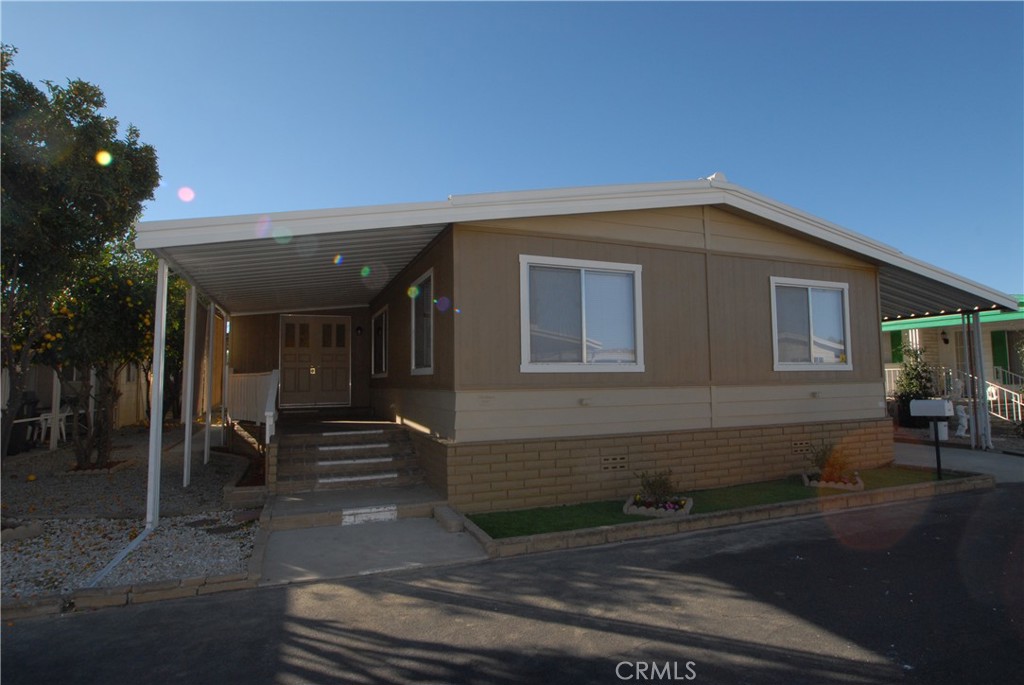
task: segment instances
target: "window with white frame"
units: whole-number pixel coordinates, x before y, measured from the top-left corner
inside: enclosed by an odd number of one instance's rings
[[[640,372],[644,370],[642,325],[641,280],[642,270],[640,265],[521,255],[520,262],[522,372]]]
[[[774,369],[778,371],[795,370],[851,370],[848,284],[844,283],[771,277],[771,293],[774,357]]]
[[[372,377],[385,377],[387,373],[388,341],[388,310],[386,306],[374,315],[371,322],[372,348]]]
[[[416,280],[408,290],[408,294],[411,303],[412,369],[412,374],[429,374],[433,372],[432,359],[433,349],[433,302],[432,269]]]

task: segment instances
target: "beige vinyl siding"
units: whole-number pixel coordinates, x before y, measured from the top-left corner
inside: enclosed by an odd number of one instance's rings
[[[374,298],[369,309],[375,313],[387,305],[389,320],[387,377],[373,379],[372,388],[451,389],[454,382],[454,326],[455,308],[460,305],[454,293],[452,231],[445,231],[425,251],[400,273],[394,276],[378,297]],[[432,281],[433,299],[448,298],[452,303],[443,312],[435,305],[433,313],[432,373],[421,375],[412,374],[411,317],[412,302],[407,291],[416,281],[432,269]],[[367,334],[366,339],[369,345],[371,336]]]
[[[463,391],[455,394],[456,432],[446,436],[462,442],[595,436],[757,425],[776,425],[849,419],[877,419],[885,416],[882,382],[871,383],[669,388],[630,388]]]
[[[461,226],[456,229],[457,302],[463,312],[457,317],[456,342],[458,351],[456,385],[459,390],[479,388],[596,387],[670,387],[702,385],[709,380],[704,256],[698,253],[531,235],[519,235]],[[643,311],[645,372],[616,374],[591,372],[569,373],[520,373],[520,254],[640,265],[643,270]]]
[[[234,373],[267,373],[279,367],[279,324],[280,316],[276,314],[263,314],[231,317],[230,352],[229,364]]]
[[[872,269],[806,264],[731,255],[709,255],[709,291],[711,354],[711,381],[716,385],[801,384],[811,382],[851,383],[881,380],[882,374],[876,275]],[[774,371],[772,337],[771,276],[849,283],[850,321],[851,340],[847,341],[852,367],[850,371]]]
[[[377,417],[407,424],[417,430],[442,438],[453,438],[455,434],[455,416],[456,398],[455,393],[448,390],[434,389],[372,388],[371,393],[371,407]]]
[[[813,242],[806,237],[777,225],[770,225],[761,220],[750,219],[733,212],[709,206],[707,210],[707,241],[705,247],[710,252],[726,254],[749,255],[768,258],[773,257],[788,261],[798,260],[804,262],[830,264],[845,266],[858,266],[864,263],[826,245]]]
[[[711,388],[712,426],[716,428],[756,425],[769,425],[853,419],[877,419],[885,416],[884,385],[881,381],[868,383],[779,385],[763,386],[715,386]]]
[[[702,428],[710,425],[710,393],[707,387],[685,388],[643,388],[561,389],[479,392],[459,392],[456,396],[457,421],[455,439],[460,442],[625,433]]]

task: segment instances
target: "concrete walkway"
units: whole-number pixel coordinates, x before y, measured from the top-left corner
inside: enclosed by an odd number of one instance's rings
[[[1024,457],[997,452],[953,448],[942,445],[939,450],[943,469],[993,475],[999,484],[1024,482]],[[936,464],[935,449],[933,445],[898,442],[894,444],[895,464],[902,465],[934,468]]]
[[[260,585],[275,585],[314,580],[342,578],[394,570],[458,564],[487,558],[487,554],[475,538],[465,531],[450,532],[432,516],[435,508],[445,506],[445,500],[424,484],[402,487],[331,491],[276,496],[268,505],[262,524],[270,531],[264,546]]]

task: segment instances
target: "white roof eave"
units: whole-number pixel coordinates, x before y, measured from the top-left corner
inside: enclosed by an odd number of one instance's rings
[[[664,208],[677,206],[718,205],[748,213],[879,264],[883,269],[888,267],[959,290],[1003,308],[1016,309],[1016,301],[1009,296],[958,275],[910,257],[892,247],[723,180],[714,178],[688,181],[524,191],[451,196],[445,201],[300,211],[140,223],[137,228],[137,248],[152,250],[187,272],[187,265],[176,261],[175,253],[183,248],[217,244],[230,251],[230,245],[283,235],[290,239],[311,236],[369,231],[378,232],[384,241],[398,229],[440,228],[450,223]]]

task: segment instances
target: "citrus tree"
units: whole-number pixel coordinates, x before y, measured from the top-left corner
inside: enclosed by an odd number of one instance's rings
[[[85,412],[86,430],[71,430],[78,468],[103,467],[110,457],[115,406],[120,395],[117,379],[122,370],[130,364],[142,364],[152,353],[153,311],[155,296],[155,267],[142,255],[112,246],[98,258],[80,262],[66,289],[53,300],[48,324],[34,351],[36,361],[56,369],[77,369],[78,381],[67,384],[67,394],[75,414],[93,404],[95,412]]]
[[[108,283],[112,275],[96,273],[88,277],[90,261],[104,265],[103,254],[115,243],[128,244],[145,202],[151,198],[160,179],[154,147],[141,143],[139,131],[130,125],[121,136],[117,119],[104,115],[105,97],[98,87],[82,80],[69,80],[65,86],[46,81],[42,90],[12,68],[15,48],[5,45],[0,48],[0,157],[0,329],[0,354],[8,379],[8,400],[3,409],[1,455],[6,455],[14,419],[21,410],[26,372],[57,341],[66,341],[73,329],[60,330],[62,317],[70,323],[82,281],[96,276]],[[113,343],[122,333],[115,328],[121,318],[109,322],[106,339]]]

